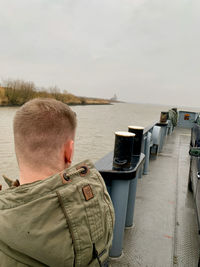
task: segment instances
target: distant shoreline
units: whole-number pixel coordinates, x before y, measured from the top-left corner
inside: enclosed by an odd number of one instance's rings
[[[84,104],[78,103],[64,103],[67,104],[69,106],[84,106],[99,105],[111,105],[115,104],[111,102],[109,103],[88,103]],[[0,103],[0,108],[7,107],[20,107],[23,105],[1,105]]]
[[[0,107],[16,107],[21,106],[25,103],[32,99],[37,98],[50,98],[58,100],[70,106],[81,105],[81,106],[92,105],[110,105],[113,101],[110,99],[104,99],[100,98],[88,97],[76,96],[66,91],[64,92],[60,92],[59,88],[51,88],[48,90],[44,88],[37,90],[35,85],[31,82],[27,82],[20,80],[8,80],[5,87],[0,86]]]
[[[110,103],[112,102],[108,103],[89,103],[83,104],[69,103],[71,104],[66,103],[67,105],[72,106],[83,106],[96,105],[112,105],[115,103]]]

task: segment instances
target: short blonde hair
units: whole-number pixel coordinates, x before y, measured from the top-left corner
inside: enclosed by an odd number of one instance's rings
[[[63,145],[69,138],[73,138],[77,122],[76,119],[76,115],[71,109],[68,105],[54,99],[36,98],[24,104],[16,113],[13,126],[14,130],[15,149],[18,161],[22,160],[32,166],[37,166],[37,167],[48,164],[52,165],[55,160],[57,154]]]

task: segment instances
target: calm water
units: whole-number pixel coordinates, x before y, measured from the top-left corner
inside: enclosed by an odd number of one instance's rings
[[[78,125],[75,143],[75,150],[73,163],[89,158],[94,162],[96,161],[113,149],[114,143],[114,132],[120,130],[127,130],[128,125],[148,126],[160,117],[160,111],[167,111],[169,107],[156,106],[152,105],[134,104],[120,103],[120,104],[97,106],[76,106],[71,108],[77,113],[78,121]],[[6,107],[4,108],[0,108],[0,175],[5,174],[11,178],[14,179],[18,178],[18,168],[14,151],[13,136],[12,123],[15,112],[19,108]]]

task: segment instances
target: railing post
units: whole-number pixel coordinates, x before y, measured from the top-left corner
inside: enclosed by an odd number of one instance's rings
[[[134,180],[133,178],[130,182],[129,189],[128,201],[127,206],[126,218],[125,227],[132,227],[133,225],[134,212],[135,202],[136,195],[137,183],[139,173],[138,171]]]
[[[167,127],[167,123],[158,123],[155,125],[161,127],[161,135],[160,142],[158,150],[159,154],[161,152],[164,144],[166,133]]]
[[[130,180],[113,180],[112,183],[111,197],[113,204],[115,212],[115,224],[114,229],[112,246],[110,250],[110,257],[117,257],[121,256],[123,244],[124,231],[126,218],[127,209],[128,197]]]
[[[146,140],[145,150],[144,152],[145,156],[145,160],[143,174],[145,174],[145,176],[148,172],[149,164],[150,152],[151,138],[152,134],[149,132],[148,132]]]
[[[170,128],[169,135],[171,135],[173,131],[173,126],[171,120],[170,121]]]
[[[125,224],[126,220],[127,208],[129,193],[130,184],[130,180],[125,180],[122,179],[118,180],[113,180],[112,183],[111,193],[111,197],[115,211],[115,222],[113,238],[113,242],[112,246],[110,250],[110,257],[118,257],[121,255],[122,251],[123,240]],[[115,132],[115,143],[113,161],[113,169],[117,171],[121,171],[130,170],[132,162],[132,156],[133,146],[135,135],[135,133],[118,131],[119,132]]]

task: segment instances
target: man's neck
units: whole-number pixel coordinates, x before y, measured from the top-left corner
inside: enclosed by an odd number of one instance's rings
[[[56,170],[46,170],[40,171],[42,170],[34,171],[27,168],[24,168],[20,170],[20,185],[34,182],[39,180],[43,180],[61,171],[63,171],[58,169]]]
[[[37,167],[30,166],[26,164],[19,164],[20,180],[20,184],[25,184],[34,182],[39,180],[43,180],[53,175],[62,171],[67,168],[69,168],[71,164],[70,163],[72,162],[65,162],[64,160],[60,160],[57,164],[52,165],[52,167],[48,166],[48,168],[44,167],[40,167],[36,168]]]

